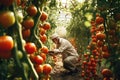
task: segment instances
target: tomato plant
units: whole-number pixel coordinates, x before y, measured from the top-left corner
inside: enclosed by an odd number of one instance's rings
[[[44,4],[47,3],[47,0],[42,0],[44,1],[38,0],[39,1],[27,0],[1,0],[0,3],[0,63],[0,78],[4,80],[8,79],[12,80],[17,79],[28,80],[32,77],[33,80],[37,80],[42,79],[40,73],[42,73],[43,72],[42,67],[43,62],[45,61],[47,57],[46,54],[41,53],[40,50],[43,44],[41,39],[40,41],[40,35],[45,35],[46,31],[46,30],[41,27],[41,29],[39,29],[39,25],[44,23],[45,19],[46,21],[48,17],[48,13],[44,13]],[[11,72],[8,71],[12,71],[13,67],[17,73]],[[13,65],[12,68],[8,67],[9,63]],[[2,67],[3,63],[6,66]],[[43,40],[45,41],[46,39],[44,38]],[[45,37],[47,37],[46,35]],[[47,51],[46,52],[47,54]],[[40,53],[42,54],[39,54]],[[11,70],[8,70],[9,69]]]

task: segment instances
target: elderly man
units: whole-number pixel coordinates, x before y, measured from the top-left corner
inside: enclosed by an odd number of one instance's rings
[[[59,37],[59,35],[55,34],[54,33],[51,37],[52,41],[56,44],[56,48],[51,51],[49,51],[50,54],[53,55],[51,54],[56,54],[61,53],[62,55],[63,67],[68,70],[69,70],[69,73],[74,72],[76,72],[76,65],[78,62],[78,58],[79,56],[77,52],[70,42],[67,40],[63,38]]]

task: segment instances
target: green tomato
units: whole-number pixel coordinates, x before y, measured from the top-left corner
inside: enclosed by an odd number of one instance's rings
[[[17,15],[17,18],[20,23],[22,22],[24,17],[23,18],[23,14],[22,11],[18,11],[16,15]]]
[[[14,65],[15,64],[11,63],[10,64],[9,63],[7,67],[9,68],[7,68],[9,73],[13,74],[15,72]]]
[[[23,58],[23,53],[20,51],[18,51],[17,54],[18,58],[21,59]]]

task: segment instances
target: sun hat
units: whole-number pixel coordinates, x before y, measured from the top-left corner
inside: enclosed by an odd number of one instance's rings
[[[53,34],[52,34],[50,38],[53,39],[58,38],[60,36],[56,33],[55,33]]]

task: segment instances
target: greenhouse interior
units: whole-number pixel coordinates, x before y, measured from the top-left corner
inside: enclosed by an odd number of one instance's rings
[[[0,0],[0,80],[120,80],[120,0]]]

